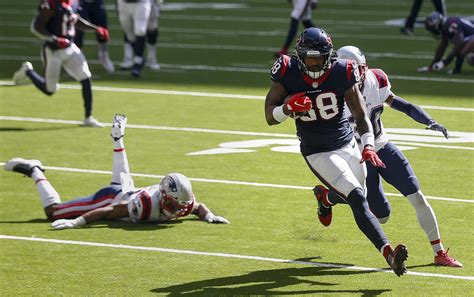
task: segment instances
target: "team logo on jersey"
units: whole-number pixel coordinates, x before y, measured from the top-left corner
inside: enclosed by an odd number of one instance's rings
[[[313,88],[317,88],[319,86],[318,82],[312,82],[312,86]]]

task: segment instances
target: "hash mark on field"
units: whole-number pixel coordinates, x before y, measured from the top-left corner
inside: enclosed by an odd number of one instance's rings
[[[79,241],[41,238],[33,237],[24,237],[4,235],[0,235],[0,239],[29,241],[50,243],[76,245],[86,246],[103,247],[122,249],[146,251],[180,254],[218,257],[260,261],[306,265],[321,267],[347,269],[361,271],[369,271],[389,273],[393,273],[391,270],[378,268],[365,267],[345,265],[332,264],[306,261],[288,260],[283,259],[262,257],[223,253],[216,253],[186,250],[171,249],[167,248],[151,247],[124,245]],[[416,272],[407,271],[407,275],[426,277],[431,277],[455,279],[466,280],[474,280],[474,277],[470,276],[462,276],[443,274]]]

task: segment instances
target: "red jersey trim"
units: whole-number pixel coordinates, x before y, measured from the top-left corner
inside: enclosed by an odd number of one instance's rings
[[[379,88],[382,88],[387,87],[388,83],[388,78],[386,74],[385,74],[383,70],[379,69],[370,69],[377,79],[377,80],[379,84]]]

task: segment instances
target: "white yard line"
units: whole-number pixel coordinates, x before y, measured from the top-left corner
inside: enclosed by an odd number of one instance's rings
[[[172,95],[183,96],[206,97],[229,99],[237,99],[260,100],[264,100],[266,96],[256,95],[247,95],[239,94],[223,93],[201,92],[182,91],[170,90],[154,89],[132,88],[115,87],[99,86],[94,86],[92,90],[99,91],[131,93],[156,94]],[[474,108],[473,108],[441,106],[423,105],[419,105],[425,109],[429,109],[451,111],[462,111],[473,112]],[[60,84],[60,88],[69,89],[81,89],[81,85]],[[12,81],[0,81],[0,85],[10,86],[14,85]]]
[[[213,179],[192,177],[187,177],[194,182],[215,183],[231,185],[236,185],[258,187],[278,188],[285,189],[305,190],[308,191],[312,190],[312,187],[280,184],[263,183],[228,180]],[[63,167],[51,166],[43,166],[45,169],[57,171],[80,173],[93,174],[97,174],[112,175],[112,172],[107,170],[99,170]],[[468,203],[474,203],[474,200],[456,198],[440,197],[430,196],[426,196],[427,199],[451,202]],[[130,173],[131,176],[161,179],[166,175],[162,175],[139,173]],[[401,194],[395,193],[384,193],[388,196],[403,197]],[[0,166],[2,166],[6,163],[0,161]]]
[[[197,256],[206,256],[247,260],[261,261],[279,263],[284,263],[333,268],[347,269],[359,271],[371,271],[389,273],[393,273],[391,270],[378,268],[364,267],[348,265],[343,265],[315,262],[291,260],[244,255],[224,253],[218,253],[176,249],[153,247],[136,246],[119,244],[112,244],[92,242],[69,240],[52,239],[33,237],[25,237],[5,235],[0,235],[0,239],[7,240],[27,241],[48,243],[85,246],[100,247],[120,249],[145,251],[166,253],[181,254]],[[470,276],[463,276],[443,274],[416,272],[408,271],[407,275],[423,277],[441,278],[465,280],[472,281],[474,277]]]

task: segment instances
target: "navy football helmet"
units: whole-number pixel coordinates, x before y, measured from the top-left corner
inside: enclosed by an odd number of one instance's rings
[[[316,79],[322,76],[330,67],[332,62],[333,54],[333,46],[332,41],[329,35],[323,30],[315,27],[305,29],[298,38],[295,48],[300,68],[303,71],[312,78]],[[316,71],[310,71],[304,62],[304,59],[308,57],[321,57],[321,55],[325,59],[322,67]]]
[[[443,23],[445,18],[442,13],[437,12],[433,12],[431,15],[426,17],[424,25],[425,25],[425,28],[436,36],[438,36],[441,34],[442,26]]]

